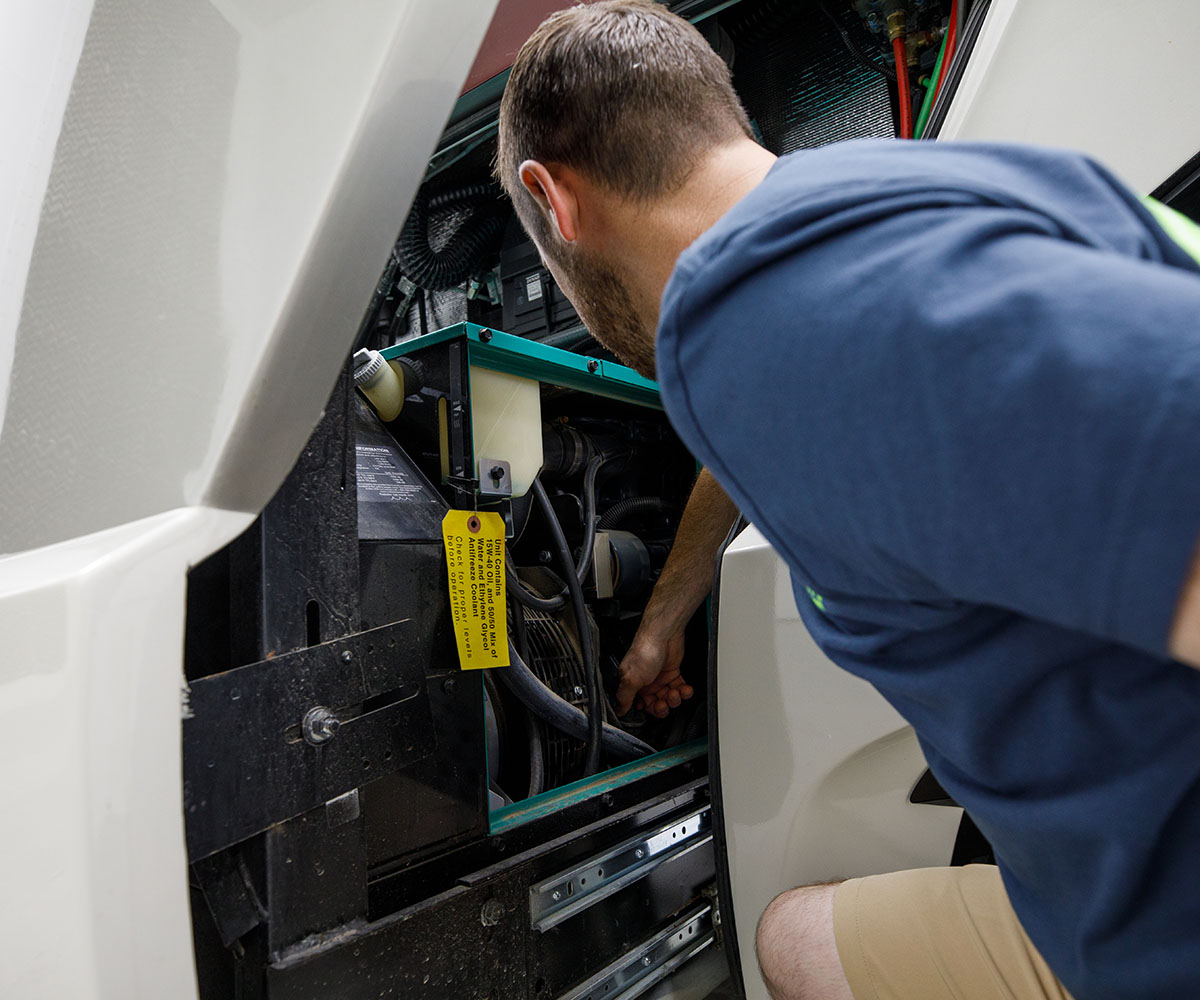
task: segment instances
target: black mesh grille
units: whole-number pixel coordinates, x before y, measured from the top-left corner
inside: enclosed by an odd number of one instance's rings
[[[585,711],[587,703],[584,671],[579,652],[573,638],[557,618],[528,608],[525,612],[530,657],[529,668],[555,693]],[[586,745],[547,727],[545,747],[547,788],[552,788],[580,777]]]
[[[832,23],[815,7],[770,12],[771,0],[754,3],[748,1],[737,6],[725,24],[735,43],[734,81],[748,112],[760,130],[765,146],[780,155],[845,139],[868,137],[889,137],[895,134],[889,91],[885,79],[859,64],[847,50]],[[871,46],[871,37],[848,16],[843,21],[863,48]],[[870,52],[883,66],[882,58]]]

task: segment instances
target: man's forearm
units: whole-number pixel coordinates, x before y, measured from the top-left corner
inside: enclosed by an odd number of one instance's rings
[[[711,590],[713,566],[716,553],[738,513],[737,509],[706,468],[700,472],[684,511],[672,549],[643,615],[642,628],[663,636],[680,633]]]

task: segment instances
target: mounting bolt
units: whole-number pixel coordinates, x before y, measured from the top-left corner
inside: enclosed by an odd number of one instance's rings
[[[310,709],[302,719],[302,734],[305,741],[314,746],[322,744],[333,738],[341,724],[334,713],[324,706],[317,706]]]
[[[496,465],[489,470],[489,475],[494,484],[498,485],[503,480],[505,471],[502,466]]]
[[[344,663],[348,663],[352,662],[354,655],[351,650],[346,650],[341,653],[340,659]]]
[[[456,689],[457,683],[455,677],[450,677],[445,680],[442,687],[445,694],[453,694]]]
[[[481,906],[480,917],[482,925],[486,927],[494,926],[500,923],[504,915],[504,907],[498,900],[492,899],[487,901]]]
[[[479,340],[484,343],[488,343],[492,340],[493,334],[490,329],[482,329],[479,333]]]
[[[592,359],[587,362],[587,370],[591,373],[596,373],[599,368],[599,363],[596,359]]]
[[[561,892],[557,890],[554,890],[551,895],[552,900],[556,902],[561,900]]]
[[[644,849],[639,847],[635,851],[635,858],[641,859],[645,857],[645,853]]]
[[[578,697],[584,695],[584,690],[580,685],[575,685],[573,689],[574,695]]]
[[[550,563],[552,559],[552,554],[547,550],[541,550],[538,554],[538,558],[539,562],[546,564]]]
[[[644,967],[648,967],[651,965],[652,961],[651,957],[648,955],[642,958],[642,964]]]

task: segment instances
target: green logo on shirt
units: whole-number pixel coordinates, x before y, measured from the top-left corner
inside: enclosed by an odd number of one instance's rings
[[[815,591],[812,587],[806,586],[806,591],[814,605],[823,612],[825,611],[824,601],[824,597]]]

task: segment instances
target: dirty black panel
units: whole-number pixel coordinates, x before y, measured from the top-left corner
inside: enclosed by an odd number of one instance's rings
[[[416,660],[423,667],[438,745],[438,753],[363,790],[369,864],[378,865],[396,857],[487,832],[486,753],[484,742],[482,683],[477,673],[464,673],[458,666],[447,593],[446,568],[439,527],[437,540],[426,543],[398,542],[363,542],[360,560],[363,584],[362,616],[367,622],[402,611],[411,617],[422,648]]]
[[[358,517],[358,535],[363,540],[419,541],[440,539],[442,521],[448,508],[440,494],[398,445],[376,416],[359,402],[355,419]]]
[[[255,887],[240,847],[215,854],[196,862],[192,867],[192,877],[195,888],[200,889],[212,917],[212,925],[222,945],[227,947],[264,921],[267,914]]]
[[[358,588],[357,546],[346,543],[357,536],[357,512],[353,433],[350,409],[353,398],[348,368],[341,376],[322,419],[289,476],[260,518],[262,593],[258,660],[355,632],[358,628],[357,606]]]
[[[266,973],[271,1000],[376,1000],[380,997],[420,997],[426,1000],[461,1000],[478,997],[499,1000],[536,997],[527,973],[520,915],[523,898],[521,883],[512,879],[469,889],[461,887],[363,929],[348,929],[329,945],[297,950],[275,962]],[[484,920],[498,920],[488,927]]]
[[[360,792],[355,790],[298,818],[269,829],[265,837],[267,893],[271,906],[268,941],[270,954],[277,954],[284,948],[311,935],[362,917],[367,911],[367,875],[360,809]]]
[[[459,876],[457,885],[365,926],[344,929],[329,940],[306,943],[279,957],[268,970],[269,996],[289,1000],[333,996],[355,1000],[385,996],[456,1000],[466,997],[512,1000],[556,996],[556,979],[570,986],[608,963],[679,906],[700,896],[712,877],[712,854],[702,847],[667,864],[632,887],[595,904],[544,939],[531,925],[529,899],[530,887],[642,830],[657,828],[665,818],[693,809],[707,797],[704,781],[645,800],[639,805],[547,839],[548,826],[529,831],[534,843],[525,851],[497,851],[498,863]]]
[[[334,798],[383,773],[408,764],[433,751],[434,734],[420,659],[411,655],[416,644],[413,624],[407,620],[195,681],[190,687],[190,714],[184,722],[184,789],[189,855],[194,860]],[[318,746],[305,741],[302,724],[306,714],[320,705],[330,710],[341,723],[334,736]]]

